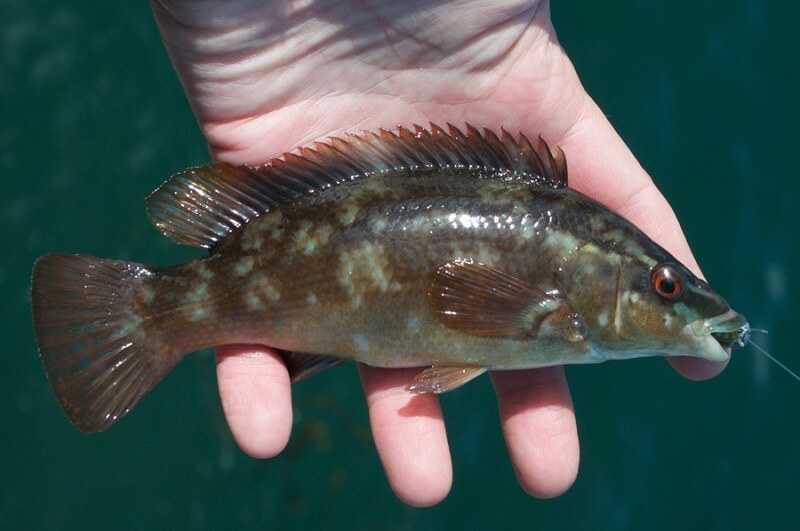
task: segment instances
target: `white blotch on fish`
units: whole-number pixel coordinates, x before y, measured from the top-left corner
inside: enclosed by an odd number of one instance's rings
[[[245,256],[235,263],[234,268],[234,275],[241,277],[247,275],[253,268],[255,261],[253,256]]]
[[[248,292],[254,293],[258,299],[263,303],[269,302],[274,303],[279,301],[281,297],[280,293],[270,282],[268,276],[262,273],[257,273],[251,278]]]
[[[355,248],[342,251],[339,256],[338,281],[350,297],[351,307],[356,308],[360,307],[363,297],[371,292],[390,293],[399,291],[403,286],[392,278],[392,270],[386,250],[383,245],[366,241]]]
[[[356,349],[361,352],[369,352],[369,341],[364,335],[360,334],[355,334],[353,337],[353,344]]]
[[[296,252],[308,256],[313,255],[318,248],[326,244],[335,230],[328,224],[313,225],[309,220],[303,220],[297,230],[293,235],[293,245],[290,252]]]

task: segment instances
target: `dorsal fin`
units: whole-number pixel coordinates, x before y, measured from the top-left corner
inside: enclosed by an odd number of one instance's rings
[[[510,172],[526,176],[531,185],[550,188],[564,188],[567,184],[567,167],[563,151],[558,147],[553,153],[540,136],[533,144],[521,133],[516,141],[504,128],[499,136],[485,128],[483,134],[467,123],[466,134],[449,123],[447,131],[432,123],[429,130],[415,124],[413,130],[402,127],[395,133],[383,129],[376,133],[347,134],[342,138],[335,137],[274,159],[262,166],[236,166],[221,162],[188,169],[173,176],[146,199],[150,221],[166,236],[177,243],[209,248],[215,247],[229,234],[256,217],[287,201],[349,181],[388,171],[405,171],[423,168],[464,169],[506,176]]]

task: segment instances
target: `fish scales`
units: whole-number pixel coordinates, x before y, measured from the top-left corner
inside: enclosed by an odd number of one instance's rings
[[[522,198],[516,187],[503,186],[490,197],[470,177],[461,180],[448,177],[449,186],[439,186],[435,196],[428,186],[404,186],[394,174],[352,183],[351,188],[364,188],[347,199],[310,195],[252,222],[218,254],[171,273],[195,288],[186,291],[183,299],[166,301],[178,313],[168,312],[159,298],[139,311],[145,315],[160,315],[170,321],[170,333],[183,328],[187,341],[204,342],[183,347],[191,351],[226,341],[243,340],[271,345],[281,349],[337,355],[385,366],[417,366],[421,363],[455,361],[446,356],[467,356],[476,363],[491,341],[448,329],[426,311],[428,274],[444,262],[475,256],[488,265],[505,266],[510,272],[532,280],[550,261],[566,259],[571,250],[559,249],[552,235],[559,229],[550,222],[533,227],[542,216],[551,217],[557,205],[550,199]],[[172,290],[156,275],[149,291],[168,293]],[[536,256],[526,258],[527,246],[540,246]],[[152,323],[154,329],[167,329],[166,323]],[[396,324],[412,321],[412,331]],[[203,318],[194,320],[199,305]],[[461,344],[457,353],[450,347],[453,343]],[[339,336],[331,339],[331,330],[339,330]],[[477,192],[484,192],[484,198],[475,198]],[[438,177],[426,174],[426,181]],[[503,360],[492,365],[501,368]]]
[[[105,429],[128,410],[186,354],[203,348],[232,343],[266,344],[282,351],[293,379],[300,379],[346,359],[383,367],[429,367],[408,384],[411,392],[443,392],[462,385],[485,370],[515,369],[665,354],[686,355],[723,361],[736,341],[749,335],[749,325],[719,295],[628,221],[568,186],[564,153],[521,136],[434,126],[332,139],[256,168],[216,163],[177,174],[147,199],[151,221],[175,242],[210,248],[208,257],[166,269],[78,255],[47,255],[36,263],[33,280],[34,320],[42,361],[62,406],[75,425],[90,432]]]

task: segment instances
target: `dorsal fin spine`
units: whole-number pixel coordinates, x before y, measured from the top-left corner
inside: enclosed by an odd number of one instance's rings
[[[469,167],[471,164],[470,159],[466,157],[464,150],[459,144],[454,137],[450,135],[440,127],[436,126],[432,128],[430,137],[437,142],[437,146],[441,146],[442,149],[446,148],[448,154],[453,162],[453,166],[460,167]]]
[[[415,128],[416,133],[420,140],[420,144],[425,145],[427,150],[432,153],[432,158],[440,162],[442,166],[452,169],[460,168],[468,166],[468,162],[462,153],[458,146],[446,132],[437,126],[431,125],[431,130],[429,131],[417,125]]]
[[[469,124],[467,124],[467,131],[466,135],[468,144],[476,144],[479,148],[475,154],[478,164],[484,161],[492,164],[491,168],[496,169],[501,166],[501,161],[497,153],[492,149],[486,138],[482,136],[476,128]]]
[[[169,238],[179,243],[214,248],[229,234],[256,217],[287,201],[349,181],[388,171],[411,171],[424,168],[437,169],[481,171],[482,178],[513,173],[530,177],[530,186],[561,188],[568,184],[564,152],[557,148],[554,154],[540,136],[533,144],[522,133],[516,140],[503,128],[500,136],[487,129],[480,131],[467,123],[465,133],[450,123],[446,131],[433,123],[427,129],[416,124],[412,129],[400,127],[395,133],[384,129],[359,135],[347,134],[286,154],[261,166],[235,166],[222,162],[189,169],[175,175],[147,198],[148,210],[152,223]]]
[[[409,129],[401,128],[397,135],[385,130],[386,134],[403,141],[396,144],[406,157],[413,162],[416,167],[428,167],[430,158],[437,159],[436,155],[432,152],[420,141],[419,136],[412,133]]]
[[[330,180],[337,184],[342,182],[349,176],[344,166],[334,168],[332,162],[332,157],[328,154],[322,152],[314,148],[309,147],[303,148],[299,151],[299,156],[307,161],[309,165],[315,169],[314,171],[319,175],[319,179],[323,181]]]
[[[389,144],[385,142],[385,138],[381,133],[380,135],[373,132],[368,132],[362,137],[355,135],[348,135],[351,143],[362,156],[364,160],[369,160],[370,157],[374,157],[375,162],[380,161],[381,165],[375,164],[372,171],[385,171],[396,170],[400,162],[396,160],[397,156],[393,154]],[[344,140],[337,139],[344,144]]]

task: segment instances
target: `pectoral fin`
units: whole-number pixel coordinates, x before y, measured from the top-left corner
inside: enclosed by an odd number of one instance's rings
[[[488,370],[482,367],[444,366],[433,366],[423,371],[416,376],[413,381],[406,385],[406,389],[410,392],[416,394],[429,393],[440,394],[457,388],[465,384]]]
[[[434,315],[448,327],[471,335],[487,337],[510,337],[517,336],[521,338],[552,336],[560,336],[563,340],[573,342],[585,339],[586,327],[580,316],[572,310],[563,293],[556,289],[545,290],[531,285],[519,278],[494,267],[468,260],[454,260],[439,267],[434,274],[428,289],[428,301]]]

